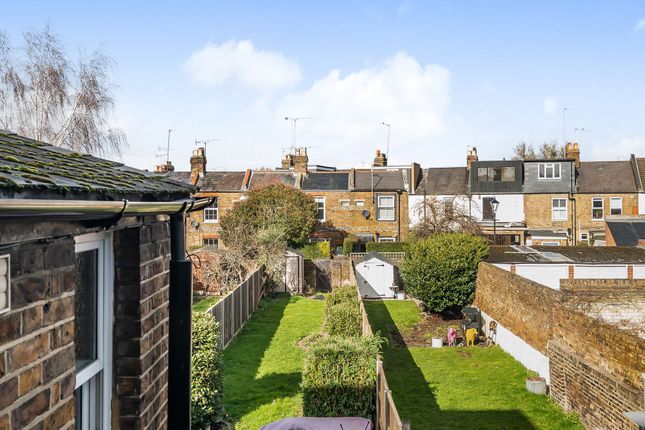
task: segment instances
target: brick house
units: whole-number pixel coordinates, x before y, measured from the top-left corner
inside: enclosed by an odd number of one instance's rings
[[[117,163],[65,150],[7,132],[0,133],[0,298],[0,429],[84,429],[107,428],[136,429],[190,428],[190,347],[191,263],[184,257],[184,213],[203,207],[208,201],[195,202],[190,197],[191,188],[157,174],[136,170]]]
[[[191,248],[206,246],[218,247],[220,236],[219,219],[239,201],[243,199],[246,192],[259,189],[270,184],[281,184],[301,190],[314,198],[318,206],[318,219],[323,226],[311,236],[310,241],[330,240],[333,246],[339,246],[346,234],[354,234],[366,241],[396,241],[406,239],[409,230],[408,209],[408,194],[412,191],[419,176],[420,169],[418,165],[404,166],[387,166],[387,156],[378,150],[371,169],[338,169],[326,166],[310,165],[306,148],[296,148],[294,153],[285,155],[279,168],[227,172],[206,170],[206,156],[204,148],[197,148],[191,158],[191,172],[169,172],[168,177],[198,186],[194,197],[207,197],[215,199],[214,203],[204,211],[191,214],[187,226],[187,245]]]

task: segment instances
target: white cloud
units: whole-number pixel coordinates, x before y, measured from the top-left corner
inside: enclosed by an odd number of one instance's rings
[[[359,162],[337,156],[351,147],[354,153],[366,159],[373,156],[373,150],[379,148],[385,150],[386,132],[380,123],[384,121],[391,124],[392,148],[421,142],[444,132],[444,119],[450,100],[450,74],[447,69],[436,64],[422,65],[406,53],[400,52],[377,67],[365,69],[342,76],[340,70],[333,70],[304,91],[287,95],[278,105],[275,116],[307,116],[313,119],[298,127],[298,140],[304,144],[318,146],[314,152],[339,164],[345,165]],[[410,161],[401,156],[399,161]]]
[[[644,29],[645,29],[645,17],[640,19],[639,19],[635,25],[633,30],[634,32],[638,32]]]
[[[645,153],[645,138],[639,137],[624,137],[611,141],[610,144],[605,143],[596,143],[592,145],[591,152],[589,159],[594,160],[605,160],[609,161],[614,160],[626,160],[630,158],[631,154],[635,154],[636,156],[640,156]]]
[[[552,97],[547,97],[544,101],[544,110],[545,114],[550,115],[556,113],[557,109],[557,102],[556,98]]]
[[[232,40],[220,44],[208,43],[203,47],[193,52],[183,64],[183,68],[196,83],[207,87],[220,86],[232,82],[247,88],[262,91],[271,91],[288,87],[300,81],[301,73],[299,64],[294,60],[287,58],[280,52],[257,50],[249,40]]]

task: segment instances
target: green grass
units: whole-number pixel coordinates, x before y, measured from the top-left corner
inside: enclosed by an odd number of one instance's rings
[[[265,424],[282,418],[302,415],[302,395],[300,387],[304,351],[296,345],[302,337],[320,330],[322,323],[323,302],[309,298],[281,296],[274,299],[264,300],[259,308],[230,346],[224,351],[224,398],[226,411],[236,423],[236,430],[251,429],[255,430]]]
[[[546,396],[537,396],[529,393],[524,389],[525,378],[532,374],[499,347],[487,348],[394,348],[388,345],[382,353],[388,382],[401,417],[410,420],[412,429],[582,429],[576,418],[566,414]],[[387,327],[396,325],[397,330],[401,330],[414,324],[419,319],[419,310],[413,301],[367,301],[365,305],[373,328],[387,336]]]
[[[193,306],[193,312],[204,312],[208,310],[208,309],[218,303],[221,297],[219,296],[212,296],[205,299],[200,300],[196,303]]]

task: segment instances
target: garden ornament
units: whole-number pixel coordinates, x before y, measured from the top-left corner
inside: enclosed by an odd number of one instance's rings
[[[455,346],[456,341],[457,337],[457,332],[454,328],[450,327],[452,328],[448,328],[447,333],[448,346]]]
[[[467,329],[465,334],[466,338],[466,346],[474,346],[474,342],[477,335],[478,330],[474,328],[471,328]]]

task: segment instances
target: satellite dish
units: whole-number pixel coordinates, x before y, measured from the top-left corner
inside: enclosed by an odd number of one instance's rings
[[[192,220],[191,222],[191,226],[195,228],[196,229],[200,228],[199,227],[199,222],[195,220]]]
[[[369,210],[363,210],[362,212],[362,216],[367,219],[369,218],[370,214]]]

